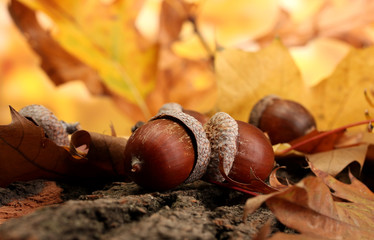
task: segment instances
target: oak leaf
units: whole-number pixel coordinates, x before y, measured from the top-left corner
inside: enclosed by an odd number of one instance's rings
[[[255,103],[263,97],[270,94],[275,94],[288,99],[299,101],[305,93],[306,89],[303,84],[300,73],[288,51],[281,42],[276,40],[266,47],[257,52],[247,52],[239,50],[229,49],[217,52],[215,63],[215,70],[218,90],[218,94],[215,111],[223,111],[228,113],[236,119],[246,121],[248,121],[250,112]]]
[[[5,186],[14,181],[24,181],[41,178],[48,179],[73,180],[97,180],[102,181],[116,178],[123,179],[124,177],[122,166],[122,162],[126,141],[123,137],[114,139],[109,136],[103,136],[96,134],[91,135],[84,131],[79,132],[80,135],[73,138],[75,143],[79,145],[85,145],[89,147],[86,156],[81,156],[73,155],[65,148],[57,145],[45,136],[43,129],[20,115],[17,111],[10,107],[12,122],[8,125],[0,125],[0,186]]]
[[[360,173],[364,164],[368,148],[368,144],[361,144],[361,145],[345,148],[341,148],[323,152],[312,154],[307,154],[306,157],[315,167],[333,176],[335,176],[341,172],[345,168],[349,165],[354,162],[358,163],[360,167],[359,171]]]
[[[201,111],[207,111],[213,104],[215,92],[210,58],[193,60],[177,56],[172,49],[173,42],[177,40],[183,24],[191,17],[193,5],[182,0],[171,2],[165,0],[162,4],[158,37],[154,42],[147,39],[136,29],[136,21],[144,1],[117,1],[110,3],[105,3],[101,1],[92,1],[88,4],[72,1],[68,2],[59,0],[45,1],[12,0],[9,8],[13,19],[24,34],[32,47],[42,59],[42,66],[56,84],[74,80],[83,80],[88,86],[92,93],[108,95],[130,121],[147,120],[157,112],[160,106],[166,102],[177,102],[188,108],[194,108]],[[42,28],[36,17],[36,12],[41,12],[48,16],[53,24],[53,28],[51,32]],[[50,50],[55,48],[60,57],[56,57],[55,53]],[[61,74],[66,71],[73,74]]]
[[[251,213],[259,207],[265,202],[281,222],[287,226],[296,230],[303,235],[311,238],[316,237],[320,237],[330,239],[369,239],[374,234],[373,221],[373,198],[374,194],[361,183],[351,175],[353,185],[351,186],[339,182],[332,177],[325,177],[330,180],[328,186],[323,182],[327,182],[324,178],[310,176],[305,178],[300,182],[281,191],[265,195],[257,196],[247,200],[244,210],[246,216]],[[347,200],[348,202],[335,201],[329,188],[335,191],[339,191],[338,196]],[[365,197],[359,197],[362,191],[365,193]],[[325,172],[325,176],[329,176]],[[348,189],[350,191],[343,191]]]

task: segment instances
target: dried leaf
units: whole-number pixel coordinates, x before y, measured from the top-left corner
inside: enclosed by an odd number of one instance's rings
[[[97,133],[89,132],[84,130],[80,130],[71,135],[71,150],[84,145],[86,149],[87,153],[81,156],[89,160],[90,165],[93,165],[102,170],[102,174],[106,173],[106,175],[111,176],[125,176],[123,163],[124,151],[127,141],[127,139],[119,137],[110,136]]]
[[[68,72],[76,73],[76,77],[90,85],[90,90],[94,93],[99,93],[108,95],[124,114],[133,121],[146,120],[156,113],[161,105],[167,102],[177,102],[188,108],[203,111],[208,111],[214,103],[215,95],[214,82],[210,58],[192,60],[176,56],[172,49],[172,44],[177,40],[183,24],[193,15],[194,4],[183,1],[163,1],[160,17],[159,38],[155,41],[149,41],[140,34],[136,27],[136,19],[144,1],[116,1],[109,3],[94,0],[87,3],[72,1],[67,2],[59,0],[50,1],[40,0],[36,1],[22,0],[18,2],[13,0],[10,8],[10,12],[20,12],[12,15],[15,22],[23,23],[20,28],[41,57],[50,76],[59,83],[74,80],[67,74],[59,74],[57,81],[54,72]],[[53,35],[43,29],[35,19],[35,14],[39,11],[45,13],[54,24]],[[61,58],[57,58],[51,52],[51,45],[56,47]],[[27,23],[28,18],[32,19],[31,24]]]
[[[329,238],[327,238],[319,236],[311,236],[304,234],[290,234],[279,232],[278,232],[271,237],[266,240],[332,240]]]
[[[24,24],[22,29],[31,42],[38,42],[40,37],[45,38],[41,44],[55,42],[59,49],[63,49],[74,57],[67,57],[63,53],[63,58],[54,60],[59,64],[53,65],[53,70],[61,72],[65,69],[57,69],[69,65],[69,71],[78,71],[70,60],[75,57],[90,67],[84,69],[87,75],[81,75],[83,81],[90,81],[89,76],[98,74],[107,88],[105,93],[110,93],[116,103],[121,104],[127,115],[136,119],[150,118],[151,114],[145,101],[147,96],[155,86],[155,71],[157,52],[157,46],[146,42],[133,27],[137,13],[143,1],[118,1],[111,4],[105,4],[99,1],[91,1],[90,4],[73,1],[46,1],[42,0],[36,1],[20,1],[12,0],[10,7],[11,12],[21,11],[19,14],[13,14],[14,21],[24,22],[23,16],[34,18],[35,11],[41,11],[48,15],[55,24],[57,29],[52,36],[39,26],[37,21],[33,20],[34,25]],[[55,58],[54,54],[48,55],[42,54],[46,62],[51,58]],[[33,31],[33,35],[28,35],[27,31]],[[97,85],[96,79],[91,83]],[[71,79],[63,79],[67,81]]]
[[[319,130],[326,130],[335,128],[365,119],[365,110],[369,109],[369,114],[371,108],[365,97],[364,92],[365,89],[369,90],[373,87],[374,75],[374,58],[372,58],[374,51],[374,47],[370,47],[365,49],[356,49],[351,51],[342,61],[331,76],[322,81],[311,90],[310,98],[308,101],[308,108],[316,118]]]
[[[22,116],[10,106],[12,121],[9,125],[0,125],[0,186],[5,186],[14,181],[23,181],[42,178],[47,179],[58,179],[71,180],[75,179],[86,180],[106,180],[116,178],[124,178],[121,162],[124,154],[122,149],[127,140],[120,138],[113,140],[114,137],[109,137],[101,136],[97,134],[91,140],[91,136],[85,138],[87,141],[83,144],[81,139],[74,140],[82,145],[87,144],[90,148],[87,154],[86,158],[71,155],[66,149],[57,145],[45,136],[43,129]]]
[[[326,132],[320,132],[316,130],[309,133],[308,134],[294,140],[290,142],[291,146],[296,150],[305,153],[315,153],[327,151],[334,149],[336,145],[336,142],[342,137],[343,137],[345,129],[342,129],[342,130],[326,135],[321,138],[320,137],[321,135],[325,133]],[[318,139],[314,140],[313,139],[318,137]],[[303,145],[299,146],[297,146],[301,144]]]
[[[340,202],[334,201],[329,188],[324,184],[322,179],[310,176],[305,178],[299,183],[280,192],[273,193],[266,195],[258,196],[248,200],[245,205],[245,216],[257,209],[264,201],[280,221],[287,226],[296,230],[302,234],[313,237],[322,237],[330,239],[369,239],[374,233],[373,225],[374,221],[373,210],[369,211],[373,203],[373,200],[368,200],[369,206],[365,207],[364,212],[361,208],[363,202]],[[356,194],[362,191],[362,187],[353,189]],[[330,187],[334,189],[337,183],[332,183]],[[361,219],[363,212],[366,214],[365,218]]]
[[[57,178],[62,176],[64,172],[68,172],[66,164],[66,160],[69,158],[69,154],[65,149],[58,146],[46,137],[42,128],[35,125],[30,121],[20,115],[11,107],[10,108],[12,119],[12,124],[0,126],[0,186],[5,186],[14,181],[18,181],[35,179],[43,177],[46,178]]]
[[[360,172],[361,172],[363,165],[365,161],[368,145],[363,143],[362,145],[351,147],[332,150],[319,153],[311,154],[306,155],[307,159],[317,168],[333,176],[335,176],[341,172],[345,168],[349,165],[354,162],[358,163],[360,167]]]
[[[57,186],[55,182],[44,182],[44,188],[38,194],[21,199],[16,199],[0,207],[0,224],[10,219],[23,216],[31,213],[43,206],[45,206],[60,203],[62,202],[61,195],[62,189]]]
[[[216,107],[216,111],[223,111],[228,113],[236,119],[246,121],[248,120],[250,112],[255,103],[263,97],[270,94],[275,94],[291,100],[300,101],[305,93],[305,88],[298,69],[292,58],[286,49],[279,41],[275,41],[271,44],[258,52],[253,53],[230,49],[217,52],[215,66],[216,75],[218,90],[218,95]]]
[[[101,78],[96,71],[72,55],[63,48],[52,38],[51,34],[42,28],[37,21],[35,12],[29,9],[29,8],[17,1],[11,1],[9,7],[9,12],[18,28],[20,29],[27,38],[30,45],[33,49],[40,57],[41,63],[41,67],[55,84],[58,85],[71,81],[80,80],[84,81],[88,89],[95,94],[105,94],[106,90],[103,84]]]

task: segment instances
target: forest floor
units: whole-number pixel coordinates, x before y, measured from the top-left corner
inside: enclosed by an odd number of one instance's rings
[[[183,185],[173,190],[162,192],[153,192],[147,191],[132,183],[115,182],[104,184],[76,184],[36,180],[35,181],[14,183],[5,188],[0,188],[0,216],[3,222],[0,226],[0,239],[36,239],[41,240],[48,239],[114,239],[251,239],[255,238],[259,230],[266,223],[270,223],[272,232],[283,231],[289,231],[274,216],[270,210],[265,207],[261,207],[243,221],[243,208],[246,201],[250,196],[243,193],[199,181],[195,183]],[[49,206],[39,207],[43,205]]]

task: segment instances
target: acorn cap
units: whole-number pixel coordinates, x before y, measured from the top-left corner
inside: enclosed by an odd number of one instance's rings
[[[181,105],[177,103],[167,103],[163,105],[162,105],[158,112],[159,113],[165,113],[171,111],[182,111],[183,109]]]
[[[34,105],[29,105],[21,109],[19,113],[26,118],[33,121],[34,123],[43,128],[44,131],[48,138],[55,142],[58,146],[69,146],[69,141],[68,134],[65,127],[50,110],[45,107],[41,105],[33,104]]]
[[[257,127],[259,127],[260,123],[260,120],[263,113],[267,107],[268,106],[272,104],[275,99],[280,99],[280,97],[276,95],[267,95],[257,102],[252,109],[251,113],[250,114],[249,123]]]
[[[236,142],[238,135],[238,125],[235,119],[234,119],[228,114],[224,112],[218,112],[210,118],[210,119],[204,126],[205,131],[208,138],[210,142],[211,150],[210,162],[205,176],[210,179],[221,182],[225,180],[221,174],[219,169],[219,156],[221,156],[223,160],[223,164],[224,172],[228,175],[232,167],[235,157],[237,150]]]
[[[164,112],[162,112],[152,118],[150,121],[158,119],[172,119],[180,123],[185,126],[185,129],[189,131],[190,136],[195,138],[196,142],[195,152],[196,154],[195,164],[193,169],[189,176],[185,181],[185,183],[190,183],[200,179],[205,173],[208,166],[210,153],[210,144],[203,127],[199,121],[193,117],[181,111],[177,110],[167,110]]]

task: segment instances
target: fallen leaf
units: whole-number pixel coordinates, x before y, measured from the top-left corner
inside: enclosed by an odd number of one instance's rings
[[[41,63],[41,67],[55,84],[58,85],[71,81],[80,80],[84,81],[88,89],[95,94],[105,94],[106,90],[98,73],[77,58],[72,55],[60,46],[52,37],[49,32],[45,31],[39,24],[36,18],[36,14],[24,5],[17,1],[11,1],[9,7],[9,12],[18,28],[20,29],[27,38],[30,45],[33,49],[40,57]]]
[[[86,151],[83,155],[79,155],[83,158],[88,159],[90,165],[93,165],[102,170],[102,175],[115,176],[125,176],[124,169],[124,150],[127,142],[127,138],[120,137],[110,136],[92,132],[88,132],[84,130],[79,130],[74,133],[71,137],[71,152],[75,149],[80,146],[85,146],[85,151]]]
[[[37,126],[30,121],[18,114],[11,106],[10,109],[12,120],[11,124],[0,126],[0,172],[0,186],[5,186],[11,182],[16,181],[36,179],[42,176],[46,178],[56,178],[61,177],[61,173],[60,169],[66,169],[64,161],[69,157],[69,153],[65,149],[58,146],[46,137],[42,128]]]
[[[14,181],[24,181],[41,178],[45,179],[82,180],[97,180],[102,181],[115,178],[125,179],[121,166],[124,152],[123,147],[126,142],[124,138],[114,140],[110,137],[101,136],[95,133],[92,139],[90,135],[84,139],[88,140],[84,143],[79,138],[74,141],[85,144],[90,148],[86,156],[82,157],[73,156],[66,148],[57,145],[45,136],[43,129],[20,115],[17,111],[10,107],[12,122],[8,125],[0,125],[0,186],[5,186]],[[78,134],[83,134],[87,132],[79,132]]]
[[[266,47],[255,53],[238,50],[229,49],[217,52],[215,63],[215,70],[218,90],[218,94],[216,106],[216,111],[222,111],[226,112],[236,119],[244,121],[248,121],[250,112],[255,103],[263,97],[270,94],[274,94],[291,100],[300,101],[305,93],[305,88],[298,69],[286,48],[282,45],[280,41],[273,41],[273,43]]]
[[[360,167],[360,172],[361,172],[363,165],[365,161],[368,145],[366,144],[360,144],[362,145],[345,148],[343,148],[312,154],[307,154],[306,157],[316,168],[329,174],[335,176],[341,172],[345,168],[349,165],[354,162],[358,163]]]
[[[269,240],[331,240],[331,238],[327,238],[319,236],[311,236],[304,234],[290,234],[279,232],[268,238],[266,239]]]
[[[369,90],[373,88],[374,74],[374,58],[372,58],[374,51],[374,47],[370,47],[363,49],[354,49],[343,59],[332,74],[311,89],[307,106],[316,119],[318,129],[322,131],[331,129],[359,121],[365,119],[365,110],[368,110],[370,115],[371,108],[365,97],[364,93],[365,89]]]
[[[44,188],[40,192],[35,195],[31,196],[21,199],[16,199],[0,207],[0,224],[10,219],[20,217],[31,213],[40,208],[44,206],[61,203],[62,201],[61,197],[61,193],[63,189],[57,186],[55,182],[47,181],[44,184]]]
[[[305,135],[290,142],[292,148],[298,151],[305,153],[316,153],[320,152],[327,151],[334,149],[338,140],[343,137],[345,129],[341,129],[341,130],[327,134],[327,132],[320,132],[316,130],[313,131]],[[326,135],[322,137],[321,137],[324,133]],[[314,140],[313,141],[314,138],[318,138]]]
[[[61,72],[66,71],[66,66],[70,67],[68,72],[76,72],[83,71],[77,80],[88,81],[95,86],[105,83],[104,93],[113,97],[115,103],[119,104],[128,116],[136,120],[150,117],[151,113],[145,101],[146,97],[155,86],[155,71],[157,52],[157,45],[149,43],[138,34],[133,27],[136,15],[142,5],[142,1],[115,2],[111,4],[104,4],[96,0],[88,5],[77,2],[55,1],[20,1],[12,0],[10,7],[10,12],[19,12],[11,15],[15,21],[23,24],[21,29],[30,42],[37,42],[41,39],[41,44],[50,43],[56,46],[62,58],[56,58],[55,54],[47,54],[50,50],[39,51],[44,62],[48,62],[50,58],[54,58],[52,68],[48,70]],[[57,28],[53,36],[44,30],[35,19],[35,11],[41,11],[48,15]],[[89,67],[79,68],[82,64],[77,64],[77,69],[71,60],[75,58]],[[66,78],[62,81],[68,81],[73,79]],[[93,75],[97,78],[88,78]],[[97,80],[103,80],[99,84]],[[60,74],[61,78],[66,76]],[[27,23],[31,19],[30,25]]]
[[[349,184],[344,183],[337,180],[330,175],[317,168],[311,163],[310,165],[312,170],[317,176],[323,180],[326,185],[330,187],[333,191],[333,195],[348,201],[355,203],[360,203],[370,208],[374,207],[374,193],[369,189],[361,182],[350,173],[349,174],[350,179],[351,183]]]
[[[342,202],[334,201],[330,189],[326,186],[321,178],[311,176],[305,178],[297,184],[279,192],[258,196],[247,200],[244,210],[245,217],[255,210],[265,202],[279,220],[287,226],[294,229],[302,234],[312,237],[321,237],[331,239],[369,239],[374,233],[374,218],[372,208],[373,200],[365,200],[370,205],[364,206],[362,201],[348,202]],[[360,193],[363,188],[352,188],[353,192]],[[335,184],[333,182],[330,187],[335,188]],[[366,217],[362,218],[362,213],[366,213]]]

